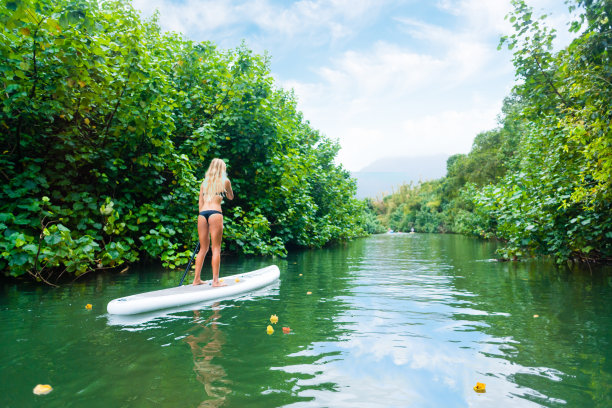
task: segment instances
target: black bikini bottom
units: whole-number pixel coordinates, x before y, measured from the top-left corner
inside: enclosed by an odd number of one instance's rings
[[[204,216],[208,222],[209,217],[214,214],[221,214],[222,216],[222,212],[215,210],[206,210],[199,213],[200,216]]]

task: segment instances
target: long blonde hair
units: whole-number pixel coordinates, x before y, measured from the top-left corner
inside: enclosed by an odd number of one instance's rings
[[[203,188],[202,193],[204,201],[210,201],[215,195],[223,195],[226,193],[225,182],[227,178],[226,173],[226,165],[224,161],[218,158],[214,158],[211,163],[206,173],[205,178],[202,184]]]

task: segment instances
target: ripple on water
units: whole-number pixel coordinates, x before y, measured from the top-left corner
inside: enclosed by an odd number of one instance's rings
[[[229,274],[277,263],[281,269],[281,283],[258,294],[145,315],[122,317],[106,315],[105,305],[112,298],[177,284],[181,271],[136,271],[123,275],[108,275],[56,290],[4,288],[0,318],[4,332],[1,340],[0,369],[12,382],[2,395],[6,406],[37,406],[31,390],[36,383],[50,383],[55,391],[44,398],[46,407],[170,406],[290,407],[558,407],[562,406],[603,407],[612,399],[611,340],[612,283],[605,275],[565,274],[540,263],[511,264],[486,261],[494,256],[494,245],[453,235],[391,234],[356,241],[333,248],[291,253],[286,260],[223,259],[224,271]],[[280,319],[272,336],[265,331],[272,313]],[[476,394],[472,388],[477,381],[488,384],[486,394]],[[282,334],[282,326],[292,327],[289,334]]]

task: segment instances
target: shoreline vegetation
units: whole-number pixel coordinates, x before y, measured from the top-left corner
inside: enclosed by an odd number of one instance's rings
[[[316,248],[388,229],[459,233],[504,241],[501,259],[551,255],[555,260],[610,261],[612,257],[612,137],[610,129],[612,90],[610,2],[574,0],[568,3],[580,16],[569,27],[577,36],[565,50],[552,52],[553,34],[522,0],[512,0],[515,10],[508,16],[516,31],[499,43],[513,50],[518,84],[504,102],[498,128],[477,135],[470,154],[452,156],[447,163],[447,175],[439,180],[404,187],[379,201],[356,199],[356,181],[335,161],[340,145],[315,130],[297,109],[296,95],[276,86],[270,72],[270,56],[255,54],[244,45],[223,51],[210,42],[193,42],[176,33],[162,33],[156,16],[143,20],[129,1],[59,0],[21,0],[0,2],[0,75],[2,79],[0,125],[3,135],[0,147],[0,270],[3,277],[27,278],[50,283],[104,269],[123,270],[132,263],[158,261],[166,268],[179,268],[187,263],[196,240],[197,192],[206,167],[213,157],[225,158],[237,198],[225,208],[224,253],[285,256],[288,248]]]
[[[236,197],[225,210],[224,251],[239,254],[284,256],[288,247],[320,247],[328,243],[365,235],[364,202],[355,198],[356,186],[348,171],[333,163],[340,146],[315,130],[297,109],[295,95],[276,86],[271,75],[268,55],[255,55],[244,44],[233,50],[220,50],[211,42],[194,43],[175,33],[162,33],[155,17],[144,21],[128,1],[20,0],[0,3],[1,43],[0,74],[2,78],[0,125],[3,134],[0,151],[0,232],[0,269],[3,276],[26,277],[51,283],[97,270],[121,268],[138,261],[160,260],[165,268],[185,266],[196,241],[197,195],[206,168],[213,156],[225,159]]]
[[[514,10],[507,17],[514,27],[515,33],[501,38],[500,46],[513,50],[517,84],[504,102],[498,128],[478,134],[469,153],[451,156],[447,162],[447,175],[439,180],[401,186],[397,192],[380,200],[369,200],[381,222],[393,231],[452,232],[500,240],[504,245],[499,254],[501,260],[513,260],[535,256],[550,256],[560,263],[570,260],[589,262],[612,262],[612,70],[611,58],[612,42],[612,3],[604,0],[568,1],[569,9],[577,12],[576,20],[568,22],[569,30],[576,35],[570,45],[555,53],[552,46],[555,32],[546,26],[546,16],[536,16],[523,0],[512,0]]]

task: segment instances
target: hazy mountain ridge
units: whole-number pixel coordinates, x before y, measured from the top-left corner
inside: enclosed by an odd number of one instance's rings
[[[416,184],[420,181],[426,181],[440,178],[446,175],[446,161],[450,155],[439,155],[412,157],[392,157],[379,159],[368,165],[356,172],[351,172],[352,176],[357,179],[357,197],[360,198],[379,198],[390,194],[400,186],[411,182]]]

